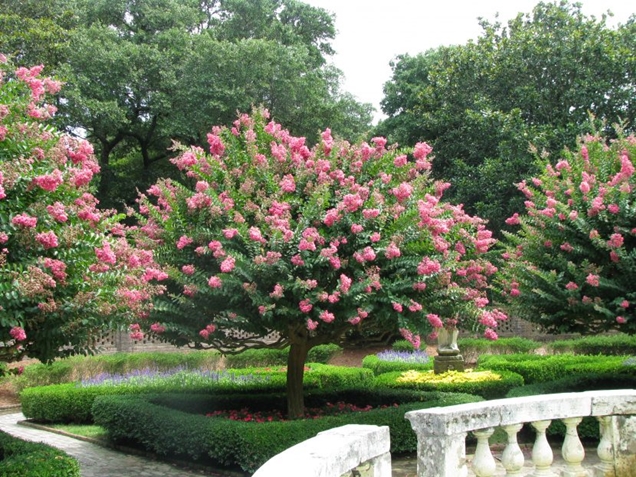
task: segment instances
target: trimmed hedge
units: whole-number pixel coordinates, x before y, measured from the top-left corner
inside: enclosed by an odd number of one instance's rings
[[[77,461],[62,451],[41,443],[35,443],[22,440],[0,431],[0,477],[80,477],[80,469]]]
[[[486,399],[495,399],[502,398],[512,389],[516,387],[523,386],[524,381],[522,376],[514,372],[503,370],[496,371],[502,378],[498,380],[476,381],[473,382],[460,380],[452,382],[429,383],[423,382],[397,382],[398,378],[402,377],[403,372],[394,372],[382,374],[376,377],[375,382],[376,387],[383,387],[401,389],[411,389],[421,391],[433,391],[457,393],[465,393],[480,396]]]
[[[282,349],[249,349],[239,354],[233,355],[227,355],[225,358],[225,367],[230,368],[262,367],[269,366],[286,366],[289,352],[289,347]],[[310,349],[307,358],[307,362],[316,363],[327,364],[330,359],[343,349],[335,344],[317,345]]]
[[[394,402],[413,398],[415,394],[398,391],[384,391],[382,398],[389,407],[316,419],[259,423],[234,421],[223,418],[209,418],[202,414],[185,413],[184,408],[195,412],[210,411],[210,396],[149,396],[100,396],[93,405],[94,421],[108,431],[110,437],[117,442],[137,445],[158,455],[194,459],[209,459],[215,464],[225,466],[238,466],[245,471],[252,472],[273,456],[302,441],[313,437],[320,431],[352,423],[363,424],[386,425],[391,429],[391,452],[415,451],[418,439],[403,415],[410,410],[480,401],[479,397],[462,394],[428,393],[418,393],[418,401],[390,407]],[[378,393],[370,390],[348,390],[338,394],[322,392],[310,393],[306,399],[309,406],[328,400],[334,401],[343,399],[358,404],[369,404],[368,400],[379,400]],[[255,406],[267,396],[233,396],[234,402],[244,404],[251,400]],[[178,402],[179,410],[165,407]],[[219,405],[218,400],[212,407]]]
[[[249,391],[257,394],[284,390],[286,383],[285,371],[262,368],[248,368],[240,370],[228,370],[228,372],[238,375],[255,374],[266,376],[267,380],[252,383],[216,382],[198,386],[189,386],[151,384],[141,385],[100,385],[81,387],[74,383],[28,388],[21,392],[20,397],[23,413],[27,418],[44,422],[75,423],[92,423],[91,407],[96,397],[102,395],[162,393],[200,393],[235,394],[239,392]],[[373,374],[369,369],[340,367],[311,363],[311,372],[306,372],[304,383],[306,389],[337,389],[355,387],[363,388],[372,384]]]
[[[217,351],[191,351],[189,352],[151,352],[117,353],[107,355],[85,356],[75,356],[57,360],[50,364],[32,364],[25,367],[23,373],[13,379],[18,390],[30,387],[79,381],[102,373],[113,374],[124,374],[134,370],[148,368],[163,370],[167,370],[181,367],[191,369],[218,369],[221,356]]]
[[[593,336],[575,339],[554,341],[546,345],[547,349],[553,353],[568,353],[588,355],[636,356],[636,336],[621,334],[613,334],[615,335]]]
[[[394,361],[385,361],[380,359],[377,355],[373,354],[374,355],[368,355],[363,359],[362,364],[363,368],[370,369],[375,376],[382,374],[392,372],[414,370],[421,371],[433,369],[433,358],[429,358],[428,363],[409,363]]]
[[[516,354],[518,355],[494,356],[483,356],[478,360],[477,369],[483,370],[487,369],[495,371],[510,371],[520,374],[526,384],[532,384],[553,381],[574,374],[599,373],[614,373],[622,375],[636,375],[636,365],[627,365],[624,357],[612,356],[588,356],[567,354],[542,356],[530,354]]]
[[[463,338],[458,340],[458,346],[467,363],[475,363],[481,355],[502,355],[524,353],[530,353],[542,346],[539,342],[519,337],[511,338],[500,338],[494,341],[483,338]]]

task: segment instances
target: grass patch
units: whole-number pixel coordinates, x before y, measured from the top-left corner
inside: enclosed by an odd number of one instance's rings
[[[49,424],[47,427],[78,436],[107,441],[108,437],[106,431],[103,427],[96,425],[62,424]]]

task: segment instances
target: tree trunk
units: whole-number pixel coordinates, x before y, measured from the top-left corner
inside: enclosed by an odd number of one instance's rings
[[[310,346],[305,342],[291,344],[288,356],[287,377],[286,387],[287,391],[288,415],[288,419],[295,419],[304,417],[304,401],[303,384],[304,368]]]

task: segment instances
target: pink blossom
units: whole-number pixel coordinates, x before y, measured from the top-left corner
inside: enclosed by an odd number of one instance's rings
[[[608,211],[613,214],[618,214],[620,211],[620,207],[616,204],[609,204],[607,207]]]
[[[147,267],[143,276],[142,277],[143,282],[148,282],[152,280],[162,281],[168,279],[168,274],[160,270],[151,267]]]
[[[193,275],[195,272],[195,266],[191,264],[187,265],[183,265],[181,269],[184,274],[187,275]]]
[[[589,183],[585,181],[582,181],[579,187],[579,188],[583,194],[586,194],[590,192],[591,188]]]
[[[599,286],[599,276],[590,273],[586,278],[586,282],[590,285],[595,287],[598,286]]]
[[[404,201],[409,198],[413,191],[413,187],[409,183],[403,182],[397,187],[392,189],[391,192],[396,198],[400,203]]]
[[[298,266],[303,266],[304,264],[304,262],[302,258],[299,254],[295,254],[297,255],[293,255],[290,260],[293,265]]]
[[[363,205],[364,201],[358,194],[346,194],[343,198],[343,204],[347,211],[351,213],[355,212]]]
[[[60,170],[56,169],[50,174],[38,176],[33,179],[34,183],[43,189],[49,192],[55,191],[63,182],[63,178],[62,174]]]
[[[318,325],[318,322],[315,321],[310,319],[307,319],[307,325],[306,325],[308,330],[312,331],[316,329]]]
[[[313,305],[311,304],[309,299],[305,299],[299,302],[299,308],[302,313],[308,313],[313,309]]]
[[[9,333],[11,337],[15,339],[17,341],[22,341],[26,340],[27,336],[23,328],[19,327],[15,326],[17,327],[12,327]]]
[[[487,328],[484,332],[484,337],[490,340],[494,341],[498,339],[498,336],[496,332],[490,328]]]
[[[422,159],[426,159],[428,155],[432,152],[433,148],[425,142],[418,142],[415,146],[413,151],[413,155],[416,159],[420,160]]]
[[[166,328],[159,323],[153,323],[150,327],[151,331],[157,334],[160,334],[164,332]]]
[[[273,298],[277,299],[282,298],[284,293],[284,289],[281,285],[277,283],[274,287],[273,291],[268,295],[272,298]]]
[[[108,241],[103,241],[102,248],[95,248],[94,250],[97,257],[100,261],[109,264],[116,264],[116,255],[112,250]]]
[[[577,284],[571,281],[565,285],[565,287],[566,289],[571,291],[575,290],[579,288]]]
[[[416,302],[413,300],[411,300],[409,305],[408,308],[411,312],[418,312],[422,310],[422,306],[420,303]]]
[[[375,252],[370,246],[364,248],[362,252],[362,256],[365,261],[371,261],[375,260],[376,256]]]
[[[295,191],[296,189],[296,185],[294,179],[294,177],[290,174],[288,174],[284,176],[283,177],[279,184],[281,188],[282,191],[285,192],[290,193]]]
[[[323,221],[325,225],[330,226],[332,226],[341,219],[341,217],[337,209],[331,209],[326,212],[326,213],[325,217]]]
[[[374,209],[364,209],[362,212],[363,217],[368,220],[373,218],[377,218],[380,214],[380,210],[376,208],[372,208]]]
[[[395,311],[399,313],[402,313],[403,311],[403,307],[400,303],[394,302],[392,302],[392,306]]]
[[[226,273],[230,273],[235,267],[235,259],[231,256],[229,256],[221,263],[220,268],[221,272]]]
[[[340,258],[336,256],[331,256],[333,257],[329,257],[328,262],[329,260],[330,265],[333,269],[338,270],[341,266],[341,262]]]
[[[509,291],[510,296],[514,297],[518,297],[520,294],[520,290],[517,288],[511,288],[510,293]]]
[[[266,241],[263,237],[260,230],[256,227],[250,227],[248,234],[249,238],[254,241],[258,242],[265,243]]]
[[[340,274],[340,289],[343,293],[347,293],[349,290],[353,282],[351,278],[344,274]]]
[[[399,248],[395,243],[391,242],[387,247],[385,254],[385,255],[387,259],[391,259],[396,258],[401,256],[401,252]]]
[[[397,167],[402,167],[406,165],[407,165],[407,156],[405,155],[400,155],[394,159],[394,166]]]
[[[47,206],[47,212],[57,221],[63,223],[68,220],[68,216],[66,213],[64,204],[58,201],[53,204]]]
[[[429,257],[425,257],[418,266],[417,271],[418,275],[432,275],[441,271],[441,267],[440,263],[435,260],[431,260]]]
[[[417,282],[413,284],[412,288],[417,291],[423,291],[425,290],[427,286],[425,282]]]
[[[336,319],[335,318],[334,314],[326,310],[322,311],[318,317],[326,323],[330,323],[332,322]]]
[[[197,293],[198,289],[197,285],[185,284],[184,287],[183,293],[185,296],[192,297]]]
[[[616,252],[612,250],[609,255],[610,255],[610,260],[615,263],[617,263],[620,261],[620,257]]]
[[[37,223],[37,217],[32,217],[25,213],[16,216],[12,219],[12,223],[17,226],[28,228],[34,228]]]
[[[620,305],[623,308],[628,308],[630,305],[629,301],[625,300],[623,300]]]
[[[180,250],[193,243],[193,239],[187,236],[183,235],[179,239],[176,245],[177,249],[179,249]]]
[[[57,235],[52,231],[48,231],[50,232],[38,233],[36,236],[36,240],[43,245],[45,249],[55,248],[59,245]]]
[[[208,281],[208,284],[212,289],[219,288],[222,286],[222,280],[217,276],[211,276]]]
[[[239,233],[237,229],[233,228],[229,228],[227,229],[223,229],[223,234],[226,239],[231,239],[237,235]]]
[[[617,316],[616,318],[616,322],[619,324],[623,324],[626,323],[627,320],[623,317],[621,316]]]
[[[566,252],[571,252],[575,249],[567,242],[564,243],[560,245],[560,249]]]
[[[607,243],[610,248],[619,248],[623,245],[624,241],[624,237],[619,233],[615,233],[610,236],[610,241],[609,239]]]
[[[351,232],[354,234],[357,234],[363,231],[364,229],[365,228],[361,225],[357,224],[352,224],[351,228]]]
[[[380,233],[376,232],[375,232],[370,235],[370,240],[372,243],[376,243],[380,241],[381,240],[381,236]]]

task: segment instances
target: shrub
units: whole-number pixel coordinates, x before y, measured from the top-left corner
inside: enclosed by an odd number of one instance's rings
[[[321,431],[351,423],[385,425],[391,427],[391,452],[415,451],[418,440],[403,415],[410,410],[479,401],[478,397],[461,394],[425,393],[410,394],[400,390],[383,391],[380,395],[372,391],[350,389],[340,393],[316,391],[307,395],[308,402],[312,405],[343,399],[355,401],[359,404],[388,405],[415,397],[418,401],[371,411],[332,416],[314,420],[296,420],[283,422],[249,423],[186,413],[184,409],[200,412],[224,404],[215,396],[170,395],[150,396],[102,396],[95,401],[93,408],[95,422],[104,427],[116,442],[134,443],[160,455],[187,457],[194,459],[210,458],[214,463],[227,466],[238,465],[245,471],[252,472],[270,458],[297,443],[314,436]],[[232,396],[235,403],[258,405],[262,399],[272,399],[276,406],[285,406],[284,396],[252,395]],[[165,407],[177,402],[180,410]]]
[[[412,343],[406,340],[397,340],[392,344],[392,348],[394,351],[405,352],[410,352],[415,350],[415,349]]]
[[[156,352],[116,353],[107,355],[85,356],[76,356],[58,360],[50,364],[33,364],[25,367],[23,373],[15,378],[15,383],[18,390],[30,387],[71,382],[92,377],[104,373],[114,374],[118,373],[123,374],[135,370],[149,368],[165,370],[181,367],[191,369],[217,369],[221,358],[219,353],[212,351],[197,351],[181,352]]]
[[[524,382],[522,376],[516,373],[504,370],[489,374],[478,372],[460,372],[450,371],[446,373],[436,375],[431,371],[420,372],[418,371],[394,372],[382,374],[376,377],[375,383],[377,387],[382,387],[419,390],[424,391],[456,392],[477,395],[487,399],[503,398],[514,387],[522,386]]]
[[[620,333],[622,334],[599,336],[591,336],[582,338],[566,340],[558,340],[550,343],[546,346],[552,353],[567,353],[589,355],[636,355],[636,336],[632,336]]]
[[[415,362],[414,358],[419,356],[414,352],[405,352],[393,351],[389,353],[399,354],[404,356],[403,360],[391,360],[383,359],[381,353],[377,355],[368,355],[363,359],[362,366],[371,370],[376,376],[388,372],[416,370],[429,370],[433,368],[433,361],[424,354],[419,353],[420,362]],[[412,361],[407,361],[408,359],[412,359]]]
[[[532,384],[553,381],[567,375],[604,372],[603,373],[614,372],[618,374],[634,374],[636,367],[623,364],[626,360],[622,357],[611,357],[572,355],[566,354],[562,355],[544,356],[524,354],[496,356],[482,356],[478,361],[477,369],[488,369],[496,371],[508,370],[522,375],[526,384]]]
[[[287,365],[289,347],[282,349],[249,349],[238,354],[234,355],[227,355],[225,365],[229,368],[242,368],[258,366],[274,366],[278,365],[282,366]],[[333,344],[315,346],[308,352],[307,362],[326,364],[335,354],[341,350],[340,346]]]
[[[24,441],[0,431],[0,477],[80,477],[80,469],[77,461],[73,458],[61,451],[44,444]]]
[[[500,338],[496,341],[479,338],[463,338],[458,340],[458,346],[466,362],[475,363],[480,355],[489,354],[505,354],[528,353],[532,352],[543,345],[539,342],[519,337],[511,338]]]
[[[176,375],[167,379],[144,380],[136,379],[115,384],[112,378],[108,385],[92,382],[88,387],[74,383],[28,388],[20,394],[23,414],[28,418],[40,421],[87,423],[92,423],[91,406],[97,396],[115,394],[174,393],[186,394],[215,392],[221,394],[230,394],[247,390],[258,395],[264,392],[281,391],[285,389],[285,371],[262,368],[249,368],[241,370],[229,370],[225,373],[211,374],[182,373],[186,376]],[[311,364],[311,371],[306,373],[305,385],[307,389],[343,388],[354,387],[364,388],[372,382],[373,373],[369,370],[360,368],[348,368],[317,364]],[[245,376],[251,376],[255,379],[245,380]]]

